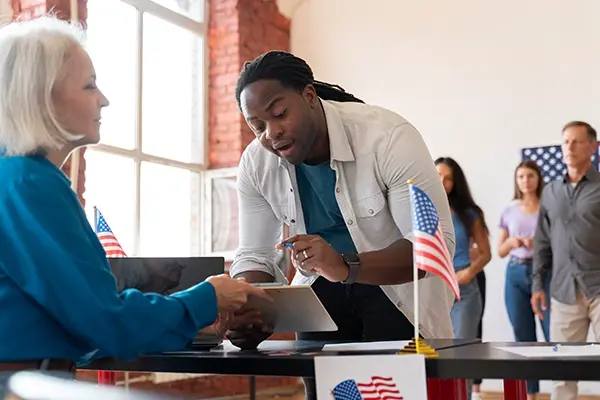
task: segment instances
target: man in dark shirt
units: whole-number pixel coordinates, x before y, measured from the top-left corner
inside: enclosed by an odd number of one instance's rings
[[[567,124],[563,129],[562,151],[568,174],[546,186],[542,195],[538,224],[534,240],[534,258],[531,304],[534,312],[541,320],[548,303],[543,290],[545,280],[551,279],[551,296],[550,335],[553,342],[586,342],[590,328],[595,341],[600,341],[600,173],[594,169],[591,160],[598,147],[596,131],[586,122],[575,121]],[[568,400],[577,398],[577,382],[555,382],[552,399]]]

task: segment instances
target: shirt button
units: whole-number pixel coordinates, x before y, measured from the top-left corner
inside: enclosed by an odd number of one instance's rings
[[[374,214],[374,210],[373,209],[369,209],[368,212],[371,216],[372,215]]]
[[[352,225],[353,224],[353,220],[351,219],[350,219],[347,221],[348,225]]]
[[[287,220],[288,218],[285,214],[283,217],[284,220]]]
[[[293,188],[290,188],[290,192],[293,192]]]
[[[336,187],[335,191],[337,192],[335,193],[340,193],[341,192],[341,188],[340,187]]]
[[[396,303],[396,305],[399,309],[400,308],[403,306],[403,303],[399,301]]]
[[[296,222],[295,219],[291,219],[290,221],[291,223],[295,223]]]

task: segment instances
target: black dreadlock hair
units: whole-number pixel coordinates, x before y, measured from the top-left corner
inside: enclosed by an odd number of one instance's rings
[[[338,85],[317,81],[314,78],[312,70],[304,60],[287,52],[281,51],[269,51],[259,56],[253,60],[245,63],[238,79],[235,93],[238,106],[240,106],[240,97],[241,93],[246,86],[259,80],[270,79],[279,81],[284,87],[293,89],[301,92],[307,85],[312,84],[315,88],[317,94],[321,99],[343,102],[364,102],[346,91]]]

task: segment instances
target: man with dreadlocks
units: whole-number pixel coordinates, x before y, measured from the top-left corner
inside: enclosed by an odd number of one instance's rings
[[[240,162],[238,182],[240,227],[239,245],[230,274],[256,283],[283,279],[276,265],[276,250],[291,246],[291,257],[297,271],[292,284],[310,284],[338,326],[338,332],[299,333],[301,339],[363,341],[410,339],[413,335],[412,252],[412,227],[407,180],[411,179],[430,196],[438,211],[445,240],[452,253],[454,248],[454,234],[447,199],[427,147],[416,129],[402,117],[390,111],[366,104],[337,86],[316,81],[310,68],[305,61],[286,52],[270,51],[245,64],[237,84],[236,99],[244,118],[257,138],[245,149]],[[420,282],[421,334],[425,337],[449,338],[453,335],[449,312],[453,303],[452,296],[440,279],[427,277]],[[260,316],[250,313],[237,319],[236,330],[229,333],[229,338],[242,347],[255,346],[268,335],[268,328],[261,325]],[[281,239],[282,224],[287,226],[291,236]]]

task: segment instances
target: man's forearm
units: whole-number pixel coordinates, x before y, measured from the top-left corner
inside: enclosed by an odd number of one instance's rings
[[[356,282],[367,284],[377,285],[398,284],[405,283],[413,280],[413,268],[412,243],[405,239],[400,239],[384,249],[359,254],[361,266]],[[425,272],[419,270],[419,278],[425,277]]]

